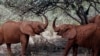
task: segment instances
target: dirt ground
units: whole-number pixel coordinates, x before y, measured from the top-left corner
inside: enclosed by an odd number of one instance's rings
[[[32,47],[29,46],[27,50],[27,56],[63,56],[64,49],[62,48],[60,48],[52,46],[53,47],[44,46],[40,47],[42,46],[36,47],[34,47],[30,46]],[[12,49],[14,56],[20,56],[20,52],[21,48],[20,44],[16,44],[18,45],[14,45],[13,44]],[[0,56],[7,56],[7,52],[6,45],[2,45],[1,47],[0,45]],[[82,54],[82,50],[79,54],[78,52],[78,56],[90,56],[92,55],[88,55],[87,52],[83,52]],[[72,52],[70,52],[68,56],[72,56]]]

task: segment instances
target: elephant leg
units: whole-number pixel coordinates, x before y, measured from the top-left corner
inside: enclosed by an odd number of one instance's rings
[[[28,43],[29,37],[25,36],[27,35],[23,35],[19,38],[22,38],[20,39],[22,48],[21,52],[21,56],[26,56],[26,51]]]
[[[72,46],[74,41],[72,40],[68,40],[66,44],[64,55],[65,56],[67,56],[69,51],[70,51],[70,50]]]
[[[99,49],[95,49],[94,51],[93,49],[93,56],[98,56]]]
[[[7,44],[8,56],[13,56],[11,49],[11,44],[10,43],[8,44],[7,42],[6,46]]]
[[[73,45],[73,56],[77,56],[78,46],[77,45]]]

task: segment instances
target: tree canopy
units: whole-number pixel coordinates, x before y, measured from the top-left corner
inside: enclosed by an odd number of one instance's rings
[[[0,2],[2,3],[0,4],[4,4],[6,7],[11,8],[14,10],[16,10],[20,16],[22,16],[27,13],[31,12],[37,14],[37,15],[44,14],[47,12],[56,8],[59,8],[63,10],[65,14],[69,16],[81,24],[88,24],[88,17],[87,17],[89,13],[90,8],[92,7],[96,10],[94,11],[97,11],[97,13],[100,13],[100,10],[98,9],[98,5],[100,5],[100,0],[5,0]],[[76,14],[79,18],[81,21],[80,21],[71,15],[70,11],[71,11],[74,10]],[[86,2],[86,6],[85,4]]]

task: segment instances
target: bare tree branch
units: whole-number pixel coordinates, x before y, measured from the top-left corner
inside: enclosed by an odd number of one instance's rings
[[[89,8],[92,6],[99,14],[100,12],[97,8],[97,5],[96,7],[92,4],[100,4],[100,1],[98,0],[93,1],[95,0],[27,0],[19,1],[22,3],[17,3],[17,1],[15,0],[6,0],[5,5],[7,7],[16,8],[14,9],[18,11],[17,14],[18,12],[20,16],[21,16],[31,11],[32,12],[38,15],[41,14],[43,14],[58,7],[59,8],[63,10],[64,10],[65,13],[73,19],[78,22],[82,24],[87,24],[88,23],[87,19],[88,20],[87,16],[89,12]],[[69,14],[67,10],[70,10],[68,11],[73,10],[77,12],[76,14],[79,18],[81,21],[81,22],[77,19],[72,16],[70,12]],[[81,5],[85,2],[89,2],[88,3],[92,5],[90,6],[89,7],[85,12],[85,9],[83,5]],[[83,10],[80,9],[80,7],[83,7]]]
[[[100,12],[94,5],[91,5],[99,14]]]
[[[63,9],[66,14],[79,23],[82,23],[77,19],[75,18],[63,8],[59,6],[56,7]]]

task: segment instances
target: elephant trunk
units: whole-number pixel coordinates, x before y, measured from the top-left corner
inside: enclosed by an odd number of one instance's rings
[[[45,24],[44,29],[46,29],[48,25],[48,21],[47,17],[43,14],[43,15],[45,19]]]
[[[53,22],[53,26],[52,24],[54,30],[57,31],[58,31],[58,30],[55,24],[56,22],[57,17],[56,17]]]

